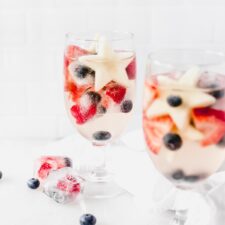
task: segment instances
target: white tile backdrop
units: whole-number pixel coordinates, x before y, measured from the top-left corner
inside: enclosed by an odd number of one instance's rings
[[[101,0],[0,0],[0,138],[59,138],[71,133],[73,129],[68,120],[64,108],[62,90],[62,73],[64,34],[69,31],[84,31],[89,29],[124,30],[134,32],[136,36],[136,43],[138,62],[138,76],[139,80],[138,87],[141,88],[145,65],[145,58],[148,51],[154,48],[169,47],[195,47],[225,50],[225,0],[219,0]],[[137,112],[140,112],[140,104],[141,91],[139,88],[138,97]],[[139,116],[132,123],[132,127],[138,126]]]

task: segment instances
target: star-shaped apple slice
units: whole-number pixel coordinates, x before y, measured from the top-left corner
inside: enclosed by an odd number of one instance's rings
[[[180,131],[187,131],[187,134],[189,134],[191,130],[195,129],[194,127],[190,127],[190,122],[191,110],[194,108],[199,108],[209,106],[215,103],[216,99],[212,96],[206,93],[201,89],[196,87],[198,81],[200,76],[199,68],[194,67],[187,71],[181,78],[177,80],[164,76],[158,76],[158,81],[159,95],[157,99],[151,104],[147,111],[147,117],[155,117],[159,116],[170,115],[176,126]],[[179,105],[174,106],[170,104],[169,100],[174,97],[179,99]],[[200,135],[197,136],[200,137]]]
[[[112,49],[110,45],[105,38],[101,37],[98,42],[98,50],[97,55],[90,55],[82,56],[78,59],[80,63],[89,67],[95,71],[95,90],[98,91],[111,81],[114,81],[126,87],[130,86],[129,85],[129,80],[127,75],[126,68],[130,63],[134,57],[132,53],[124,52],[117,52]]]

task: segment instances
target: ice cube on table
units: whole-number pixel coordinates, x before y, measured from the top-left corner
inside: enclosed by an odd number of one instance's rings
[[[51,171],[60,169],[66,167],[72,167],[72,161],[69,157],[61,156],[41,156],[40,158],[36,160],[35,167],[35,177],[37,177],[40,181],[44,181],[48,176]]]
[[[69,168],[63,168],[56,171],[52,171],[46,180],[43,187],[43,192],[48,196],[58,203],[67,203],[75,200],[80,193],[82,193],[84,186],[85,181],[82,177],[78,176],[77,172],[73,169],[68,167]]]

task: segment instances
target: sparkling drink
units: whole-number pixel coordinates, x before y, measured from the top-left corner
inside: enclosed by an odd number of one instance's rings
[[[145,88],[145,105],[143,115],[144,130],[145,136],[150,152],[153,161],[158,169],[168,178],[179,186],[187,187],[192,184],[206,178],[217,170],[223,162],[225,157],[225,97],[225,77],[221,75],[204,71],[200,71],[197,67],[188,70],[179,74],[157,74],[146,79]]]
[[[174,202],[169,204],[163,202],[164,206],[158,206],[160,210],[152,216],[155,224],[169,224],[173,225],[190,223],[203,225],[210,224],[214,224],[213,217],[214,208],[212,203],[201,186],[208,177],[217,171],[225,159],[225,55],[222,53],[201,50],[175,49],[173,50],[164,50],[153,53],[149,55],[146,72],[143,111],[143,128],[148,152],[157,169],[174,184],[175,197]],[[171,195],[166,200],[170,199]]]
[[[79,46],[71,45],[66,47],[64,68],[65,82],[65,94],[66,106],[68,110],[69,116],[73,124],[82,135],[90,141],[98,144],[102,144],[106,142],[111,142],[121,134],[127,126],[132,113],[135,90],[136,60],[133,52],[125,51],[114,51],[107,40],[104,40],[100,38],[94,47],[90,47],[85,49]],[[97,56],[103,54],[105,57]]]

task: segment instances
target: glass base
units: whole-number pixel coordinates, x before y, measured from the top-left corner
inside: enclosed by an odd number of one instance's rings
[[[200,193],[194,192],[195,191],[190,191],[176,190],[173,194],[163,201],[158,204],[156,202],[154,209],[151,210],[150,216],[148,224],[167,225],[211,225],[215,214],[215,209],[214,205],[210,200]]]
[[[86,179],[85,187],[83,193],[84,198],[113,198],[124,193],[126,193],[126,191],[115,182],[110,174],[106,173],[106,174],[97,174],[89,175]]]

